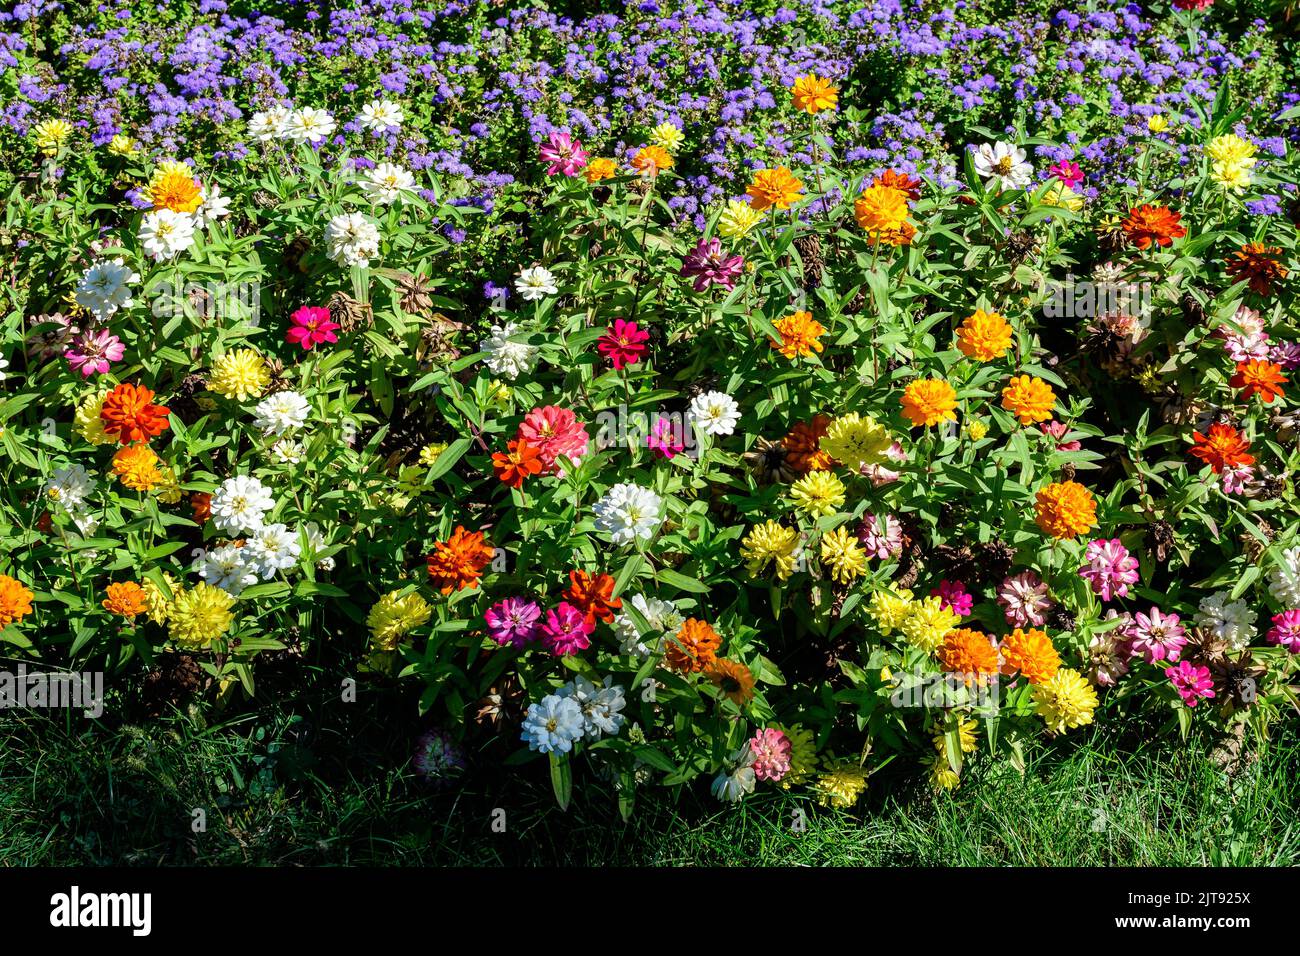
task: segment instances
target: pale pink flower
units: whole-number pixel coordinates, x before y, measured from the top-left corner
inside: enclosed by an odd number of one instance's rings
[[[752,768],[756,779],[778,781],[790,770],[792,743],[784,732],[776,728],[767,728],[757,732],[749,742],[749,747],[753,756]]]
[[[1048,588],[1034,571],[1026,571],[1017,575],[1007,577],[997,589],[997,602],[1002,608],[1007,622],[1014,627],[1041,627],[1045,622],[1044,612],[1051,608],[1052,602],[1048,594]]]

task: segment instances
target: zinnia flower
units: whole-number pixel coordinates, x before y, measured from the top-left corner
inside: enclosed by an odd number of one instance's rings
[[[1129,242],[1144,251],[1154,245],[1165,247],[1169,246],[1174,238],[1180,238],[1186,235],[1186,229],[1180,223],[1181,215],[1163,206],[1145,204],[1139,207],[1132,207],[1127,216],[1120,224]]]
[[[1206,436],[1197,431],[1193,433],[1194,446],[1189,450],[1189,454],[1200,459],[1211,466],[1214,473],[1219,474],[1226,468],[1232,468],[1255,463],[1255,458],[1247,452],[1250,446],[1249,442],[1231,425],[1216,423],[1211,425]]]
[[[1027,571],[1004,579],[997,591],[997,602],[1002,608],[1007,622],[1014,627],[1041,626],[1046,622],[1044,614],[1052,605],[1047,586],[1034,571]]]
[[[888,459],[888,452],[893,443],[893,439],[889,432],[872,417],[853,412],[836,418],[828,427],[821,441],[823,451],[849,468],[858,471],[869,466],[884,464]]]
[[[1247,280],[1251,290],[1262,296],[1271,295],[1275,284],[1289,275],[1287,268],[1281,264],[1280,257],[1283,249],[1258,242],[1253,242],[1242,246],[1226,263],[1226,270],[1235,282]]]
[[[838,90],[827,79],[821,78],[814,73],[796,78],[792,87],[792,96],[796,109],[814,115],[821,111],[837,108]]]
[[[898,188],[874,183],[864,190],[854,204],[854,214],[856,222],[867,234],[869,242],[873,245],[880,243],[896,246],[909,244],[915,233],[915,229],[907,220],[909,213],[906,194]]]
[[[799,536],[797,530],[785,527],[773,520],[767,520],[751,528],[741,542],[741,555],[745,560],[748,573],[756,577],[761,576],[770,564],[774,566],[778,580],[786,581],[795,570],[795,554],[798,547]]]
[[[1096,691],[1080,673],[1069,669],[1061,669],[1054,677],[1034,687],[1033,692],[1037,713],[1044,718],[1049,733],[1059,734],[1073,728],[1092,723],[1094,711],[1098,703]]]
[[[626,366],[640,362],[646,349],[646,343],[650,337],[649,333],[639,328],[637,324],[618,318],[597,341],[597,350],[609,360],[615,370],[621,370]]]
[[[428,621],[432,613],[432,608],[422,596],[415,592],[403,595],[399,589],[384,594],[368,613],[366,622],[371,631],[374,646],[378,651],[389,652],[395,651],[402,637]]]
[[[8,626],[19,621],[26,616],[32,613],[32,601],[35,594],[19,581],[8,575],[0,574],[0,628]]]
[[[1119,538],[1094,540],[1088,544],[1084,557],[1089,563],[1079,571],[1080,576],[1089,582],[1094,592],[1104,601],[1109,601],[1114,597],[1125,597],[1128,593],[1128,585],[1137,583],[1139,579],[1138,562],[1123,545]]]
[[[563,465],[561,459],[567,459],[575,464],[588,452],[589,436],[584,425],[578,421],[572,410],[557,406],[545,406],[529,411],[518,428],[516,439],[525,442],[539,453],[543,470],[548,473],[558,473]]]
[[[975,630],[964,628],[955,628],[946,635],[942,644],[937,650],[936,655],[945,672],[962,675],[964,683],[968,686],[974,683],[984,686],[990,678],[999,672],[999,655],[998,650],[987,635]]]
[[[845,503],[846,488],[837,476],[827,471],[813,471],[791,484],[790,496],[796,508],[813,518],[821,517],[833,514]]]
[[[822,535],[820,549],[821,562],[830,570],[830,577],[844,586],[866,573],[866,553],[861,549],[857,539],[842,525]]]
[[[169,637],[173,642],[189,648],[203,648],[226,633],[234,618],[230,610],[235,599],[223,589],[200,582],[193,589],[176,591],[168,607]]]
[[[1265,404],[1270,404],[1275,399],[1285,395],[1283,387],[1288,381],[1283,374],[1280,366],[1270,361],[1252,360],[1237,363],[1235,373],[1230,380],[1231,387],[1242,389],[1242,400],[1248,400],[1257,393]]]
[[[308,351],[318,345],[338,342],[337,331],[342,327],[332,320],[329,309],[321,307],[303,306],[291,314],[290,319],[291,326],[286,333],[286,342],[301,346],[304,351]]]
[[[899,628],[909,643],[927,652],[934,652],[941,646],[946,636],[959,622],[958,616],[937,597],[929,596],[910,602],[907,614]]]
[[[583,178],[590,184],[595,184],[605,179],[612,178],[617,175],[617,165],[613,159],[601,157],[592,160],[582,171]]]
[[[901,400],[902,412],[914,427],[921,426],[929,427],[949,420],[956,421],[956,393],[950,384],[941,379],[918,379],[908,383]]]
[[[567,177],[574,177],[587,165],[588,155],[579,141],[575,140],[566,132],[554,131],[549,134],[546,142],[539,147],[539,157],[542,162],[547,164],[546,174],[552,176],[561,173]]]
[[[1165,614],[1158,608],[1153,606],[1149,613],[1137,612],[1130,630],[1132,653],[1142,655],[1148,664],[1165,660],[1178,662],[1182,649],[1188,643],[1178,614]]]
[[[750,198],[750,204],[759,212],[771,207],[780,210],[787,210],[794,202],[798,201],[803,190],[803,184],[786,166],[779,166],[774,168],[758,170],[746,191]]]
[[[1061,664],[1061,657],[1045,632],[1035,628],[1024,630],[1018,627],[1012,633],[1004,638],[998,649],[1000,653],[1006,673],[1011,674],[1018,672],[1033,685],[1046,682],[1056,675]]]
[[[814,352],[821,353],[824,347],[819,339],[827,330],[807,311],[798,311],[777,320],[773,324],[782,337],[780,342],[769,338],[771,347],[777,350],[785,357],[792,360],[800,356],[811,356]]]
[[[541,473],[544,467],[541,452],[523,439],[507,442],[507,453],[496,452],[491,456],[494,472],[497,478],[511,488],[520,489],[527,477]]]
[[[112,363],[122,360],[125,352],[125,346],[117,336],[102,328],[97,330],[75,335],[69,347],[64,353],[71,368],[87,378],[94,374],[103,374],[108,372]]]
[[[1072,539],[1086,532],[1096,525],[1096,503],[1091,493],[1082,485],[1072,481],[1051,483],[1037,492],[1035,506],[1035,519],[1038,526],[1043,532],[1057,539]]]
[[[1208,667],[1194,665],[1187,661],[1182,661],[1176,666],[1166,668],[1165,674],[1187,707],[1195,707],[1200,698],[1209,699],[1215,697],[1211,673]]]
[[[149,446],[141,444],[122,448],[113,455],[111,466],[114,473],[125,487],[139,491],[149,491],[164,478],[158,467],[159,459]]]
[[[930,595],[939,597],[943,606],[952,611],[960,617],[971,615],[974,604],[974,597],[968,593],[963,582],[942,579],[937,587],[931,590]]]
[[[107,584],[101,605],[109,612],[126,618],[130,620],[147,609],[148,599],[144,589],[134,581]]]
[[[580,610],[567,602],[562,602],[554,609],[547,611],[540,629],[541,642],[555,656],[564,656],[576,653],[590,646],[590,636],[595,626],[594,621]]]
[[[1008,385],[1002,391],[1002,407],[1011,412],[1022,426],[1051,419],[1056,397],[1050,386],[1041,379],[1027,375],[1011,377]]]
[[[265,361],[258,352],[250,348],[243,348],[224,353],[215,360],[208,377],[208,389],[232,400],[244,401],[262,396],[271,383],[271,376]]]
[[[648,541],[663,523],[663,499],[652,490],[632,483],[621,483],[612,487],[607,494],[593,505],[597,529],[609,534],[611,542],[617,545],[629,544],[635,540]]]
[[[104,399],[101,409],[101,416],[106,434],[116,437],[119,443],[124,445],[136,442],[148,442],[151,438],[160,434],[169,427],[168,418],[170,409],[153,403],[155,393],[147,387],[124,383],[112,389]]]
[[[516,597],[510,597],[497,602],[488,609],[484,615],[489,635],[494,642],[501,646],[523,647],[537,638],[542,608],[534,601]]]
[[[721,638],[707,622],[693,618],[687,618],[675,634],[664,641],[664,664],[671,670],[681,673],[698,673],[704,671],[716,661],[716,655],[721,646]]]
[[[673,158],[663,147],[651,144],[640,148],[633,156],[630,162],[631,168],[644,178],[651,179],[657,176],[661,172],[671,169],[674,164]]]
[[[569,575],[570,584],[561,595],[562,599],[582,611],[591,621],[600,620],[611,624],[615,617],[615,612],[621,609],[623,604],[622,599],[612,595],[616,583],[614,577],[605,573],[590,574],[583,570],[572,570]]]
[[[680,271],[681,275],[688,278],[694,278],[693,287],[696,292],[704,292],[712,285],[718,285],[728,291],[732,291],[743,270],[743,257],[739,255],[729,256],[722,251],[720,240],[715,237],[708,240],[700,240],[695,247],[684,259]]]
[[[830,453],[820,450],[820,441],[828,430],[831,420],[829,416],[818,414],[808,423],[796,423],[782,440],[782,445],[786,451],[787,462],[792,469],[804,473],[814,470],[827,470],[835,463]]]
[[[767,728],[757,731],[754,737],[750,739],[749,746],[754,756],[753,769],[757,779],[778,782],[790,771],[792,746],[789,738],[780,728]]]
[[[722,696],[743,709],[753,698],[755,680],[752,672],[745,664],[718,657],[705,671],[705,675],[718,689]]]
[[[462,589],[476,587],[482,575],[483,570],[493,559],[496,550],[485,540],[482,532],[468,532],[458,524],[449,540],[435,542],[432,553],[426,559],[430,579],[445,595]]]
[[[679,424],[675,423],[664,417],[659,417],[646,439],[647,446],[663,457],[670,460],[685,450],[685,445]]]
[[[162,164],[142,193],[152,204],[154,209],[167,209],[177,213],[191,213],[197,210],[203,202],[202,190],[188,167],[182,164],[171,162]]]
[[[957,345],[959,350],[968,357],[981,362],[986,362],[1000,357],[1011,347],[1013,330],[1001,314],[994,312],[989,312],[979,309],[964,320],[957,331]]]
[[[986,143],[980,145],[973,155],[973,162],[977,175],[984,179],[986,185],[999,191],[1023,188],[1029,184],[1034,169],[1027,161],[1024,149],[1001,141],[992,144]]]
[[[1271,620],[1273,625],[1267,633],[1266,638],[1269,643],[1281,646],[1293,654],[1300,654],[1300,610],[1292,609],[1273,616]]]

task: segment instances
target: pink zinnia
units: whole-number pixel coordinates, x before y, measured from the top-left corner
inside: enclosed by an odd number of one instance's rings
[[[681,427],[660,416],[647,438],[647,446],[665,458],[671,459],[684,450],[685,446],[681,438]]]
[[[699,241],[696,247],[685,258],[680,271],[682,276],[694,278],[693,288],[698,292],[706,291],[714,283],[729,291],[733,290],[743,268],[744,261],[741,255],[729,256],[722,251],[720,240],[716,238]]]
[[[944,578],[937,587],[930,591],[930,595],[940,597],[942,607],[951,611],[961,617],[969,616],[973,608],[973,596],[966,591],[964,583],[960,581],[950,581]]]
[[[1238,465],[1234,466],[1225,466],[1220,475],[1222,489],[1224,494],[1248,495],[1254,490],[1256,485],[1254,468],[1250,465]]]
[[[311,350],[314,346],[324,343],[336,343],[338,340],[336,332],[341,327],[331,319],[329,309],[321,307],[303,306],[290,316],[291,325],[286,334],[286,341],[292,344],[298,344],[305,350]]]
[[[76,334],[65,354],[71,368],[87,378],[94,374],[103,374],[109,371],[111,363],[119,361],[124,357],[124,345],[117,336],[104,329]]]
[[[1188,643],[1178,614],[1165,614],[1153,605],[1149,614],[1137,612],[1130,632],[1132,636],[1132,651],[1134,655],[1141,654],[1148,663],[1166,660],[1172,663],[1178,661],[1182,648]]]
[[[522,647],[536,638],[542,610],[536,602],[516,597],[511,597],[499,601],[487,610],[484,615],[490,636],[498,645],[507,646]]]
[[[631,322],[618,318],[597,341],[597,350],[610,361],[615,370],[622,370],[625,366],[638,363],[646,349],[645,343],[650,337],[648,332],[640,329],[635,322]]]
[[[1173,6],[1178,9],[1183,10],[1203,10],[1207,9],[1213,5],[1214,0],[1173,0]]]
[[[1033,571],[1027,571],[1006,578],[997,590],[997,602],[1002,608],[1007,622],[1013,627],[1041,627],[1045,622],[1044,612],[1052,606],[1047,586]]]
[[[760,780],[778,781],[790,770],[791,764],[792,743],[784,732],[776,728],[767,728],[757,732],[749,742],[749,746],[754,758],[752,765],[755,777]]]
[[[1128,585],[1137,583],[1139,579],[1138,562],[1122,544],[1120,539],[1096,539],[1087,546],[1085,556],[1090,563],[1079,571],[1080,576],[1089,581],[1094,592],[1105,601],[1111,600],[1113,596],[1124,597],[1128,594]]]
[[[1272,346],[1268,359],[1286,370],[1293,370],[1300,367],[1300,343],[1288,342]]]
[[[547,611],[540,629],[543,644],[554,656],[565,656],[585,649],[590,646],[590,637],[595,627],[594,617],[590,621],[584,612],[567,602],[561,602],[556,609]]]
[[[1081,443],[1076,440],[1064,442],[1059,441],[1069,430],[1069,426],[1062,422],[1055,420],[1039,424],[1041,431],[1058,441],[1055,448],[1060,451],[1076,451],[1081,449]]]
[[[864,464],[859,468],[859,473],[870,480],[874,487],[880,487],[898,480],[901,476],[901,472],[887,467],[883,464]],[[907,462],[907,455],[899,442],[895,441],[885,452],[885,457],[890,461],[898,463]]]
[[[546,171],[547,175],[555,175],[561,173],[569,178],[575,176],[587,165],[588,155],[579,141],[572,139],[568,133],[556,131],[549,134],[547,141],[539,147],[539,157],[542,162],[548,164]]]
[[[869,556],[884,560],[898,555],[902,549],[902,537],[901,524],[891,516],[868,514],[863,520],[858,529],[858,538],[863,547],[867,551]]]
[[[1084,176],[1080,167],[1072,161],[1064,160],[1049,168],[1049,173],[1064,184],[1072,188],[1083,182]]]
[[[1166,668],[1165,674],[1175,688],[1185,704],[1189,707],[1195,707],[1199,698],[1213,698],[1215,694],[1209,668],[1202,666],[1196,666],[1187,661],[1182,661],[1177,666]]]
[[[1300,610],[1293,609],[1274,615],[1271,619],[1273,625],[1267,633],[1268,642],[1279,645],[1287,649],[1291,654],[1300,654]]]
[[[589,435],[571,410],[556,406],[546,406],[532,409],[525,417],[518,430],[516,439],[525,441],[539,451],[544,469],[548,472],[558,472],[561,466],[559,459],[563,456],[576,464],[587,451]]]

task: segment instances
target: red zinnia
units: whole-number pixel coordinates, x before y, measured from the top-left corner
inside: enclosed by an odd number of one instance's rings
[[[540,452],[526,441],[514,440],[507,443],[508,453],[495,452],[492,456],[493,467],[497,478],[512,488],[520,488],[527,477],[538,474],[542,471],[543,465]]]
[[[615,320],[613,324],[597,342],[597,347],[601,354],[610,360],[615,370],[622,370],[625,366],[639,362],[646,349],[645,343],[649,338],[649,333],[639,328],[635,322],[626,321],[620,318]]]
[[[1180,223],[1181,215],[1163,206],[1143,205],[1131,208],[1126,218],[1122,221],[1121,226],[1127,237],[1138,249],[1146,250],[1154,244],[1163,247],[1169,246],[1174,238],[1180,238],[1186,235],[1186,229]]]
[[[614,577],[605,573],[598,573],[593,576],[582,570],[570,571],[570,586],[560,595],[563,599],[583,612],[590,622],[597,618],[610,623],[614,618],[614,611],[621,609],[623,603],[621,598],[613,597],[613,591],[616,583]]]
[[[1197,432],[1193,433],[1194,446],[1188,451],[1191,455],[1210,465],[1215,473],[1219,474],[1226,468],[1233,468],[1254,464],[1255,458],[1247,452],[1251,444],[1233,427],[1227,424],[1217,423],[1210,426],[1207,436]]]
[[[1248,400],[1255,394],[1259,394],[1264,403],[1269,404],[1276,398],[1284,395],[1283,385],[1287,382],[1280,365],[1264,360],[1253,359],[1236,364],[1236,373],[1230,380],[1231,387],[1243,389],[1242,398]]]
[[[1236,283],[1247,279],[1251,290],[1262,296],[1267,296],[1272,294],[1275,283],[1287,277],[1288,271],[1280,260],[1282,249],[1256,242],[1244,245],[1226,262],[1226,269]]]
[[[154,392],[146,387],[123,383],[114,388],[104,399],[101,414],[105,432],[116,437],[120,444],[127,445],[133,442],[148,442],[150,438],[161,433],[169,427],[167,417],[170,413],[169,408],[153,404]]]

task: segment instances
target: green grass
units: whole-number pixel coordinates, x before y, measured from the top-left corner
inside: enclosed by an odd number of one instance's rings
[[[703,780],[686,793],[642,790],[631,822],[622,822],[610,789],[578,765],[574,802],[566,814],[554,807],[542,762],[511,770],[500,767],[500,753],[482,754],[460,786],[436,792],[414,777],[407,762],[414,724],[359,705],[353,710],[325,705],[303,714],[246,715],[206,728],[195,715],[113,726],[9,712],[0,718],[0,865],[150,864],[771,865],[1294,865],[1300,862],[1300,788],[1293,769],[1300,764],[1300,741],[1292,731],[1226,773],[1206,759],[1207,741],[1167,742],[1132,749],[1093,733],[1032,756],[1026,774],[980,759],[954,795],[934,795],[902,767],[874,776],[864,804],[852,813],[829,811],[802,797],[763,792],[734,809],[714,803]],[[206,810],[206,832],[192,832],[193,808]],[[493,810],[505,811],[505,833],[492,831]],[[790,825],[801,810],[807,823],[802,833]]]

